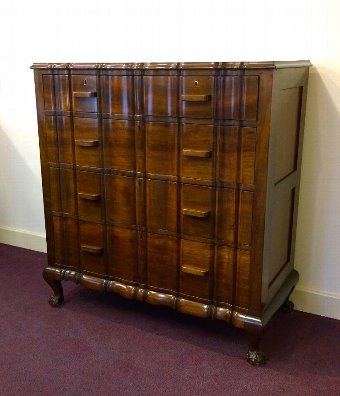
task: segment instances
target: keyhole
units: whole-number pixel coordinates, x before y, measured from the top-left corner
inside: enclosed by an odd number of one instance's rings
[[[87,85],[87,79],[84,79],[84,85]]]
[[[195,87],[197,87],[199,84],[197,80],[195,81],[194,82]]]

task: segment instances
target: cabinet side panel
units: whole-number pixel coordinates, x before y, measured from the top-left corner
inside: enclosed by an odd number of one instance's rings
[[[264,251],[263,283],[262,296],[263,304],[267,305],[278,290],[294,267],[294,257],[295,237],[300,176],[305,107],[307,90],[308,68],[292,68],[276,70],[274,74],[273,89],[272,119],[271,124],[269,152],[266,223]]]

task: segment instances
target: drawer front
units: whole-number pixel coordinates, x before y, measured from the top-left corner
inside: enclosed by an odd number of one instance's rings
[[[240,184],[247,187],[254,185],[255,167],[256,141],[257,139],[256,128],[248,127],[222,126],[220,130],[219,147],[219,160],[217,176],[219,181],[223,183],[233,184]]]
[[[214,129],[213,125],[183,124],[181,132],[181,177],[185,178],[211,181],[215,179],[214,174]]]
[[[181,214],[182,234],[206,238],[214,238],[215,210],[215,191],[213,188],[189,185],[182,185]]]
[[[156,289],[173,291],[177,291],[177,250],[178,239],[173,237],[153,234],[148,234],[147,241],[147,255],[148,259],[147,264],[147,275],[148,285]]]
[[[120,76],[101,76],[102,98],[102,108],[104,113],[109,113],[119,115],[133,115],[135,111],[134,108],[134,97],[133,80],[133,76]]]
[[[104,167],[120,170],[129,170],[133,171],[136,170],[135,149],[135,122],[120,120],[116,120],[104,119],[103,122],[104,156]]]
[[[169,123],[147,122],[145,126],[146,132],[146,171],[150,174],[168,175],[177,176],[177,128],[178,128],[176,123]]]
[[[105,236],[104,238],[105,229],[102,225],[94,223],[79,221],[80,256],[82,271],[94,274],[105,275],[105,261],[104,259],[106,250],[105,243]]]
[[[104,192],[102,184],[102,175],[99,173],[88,172],[82,171],[78,171],[77,174],[78,207],[78,216],[81,218],[92,221],[100,221],[104,220],[104,209],[103,205],[105,197],[104,196]]]
[[[134,226],[137,224],[136,217],[136,180],[134,177],[130,177],[115,175],[105,175],[106,195],[106,203],[107,217],[108,221],[120,226]]]
[[[147,224],[148,230],[157,231],[165,230],[176,233],[177,231],[177,183],[173,182],[154,180],[147,180]]]
[[[47,74],[43,76],[44,106],[45,110],[52,111],[50,110],[63,111],[69,111],[71,107],[70,105],[69,92],[69,77],[66,75],[59,75],[57,74],[53,75]]]
[[[51,167],[50,166],[49,170],[51,206],[51,210],[55,212],[61,212],[65,214],[76,215],[75,200],[75,191],[74,174],[73,169],[63,169]]]
[[[123,228],[108,226],[109,261],[108,265],[109,275],[119,279],[130,281],[138,281],[138,244],[137,231]]]
[[[184,76],[180,77],[180,114],[182,117],[193,118],[214,118],[214,76],[204,76],[198,75],[196,76]]]
[[[186,295],[208,300],[212,299],[212,291],[213,267],[213,245],[193,241],[183,240],[181,242],[180,278],[180,293]]]
[[[257,122],[259,89],[259,76],[246,76],[242,77],[238,76],[225,76],[222,81],[223,86],[222,89],[222,100],[220,104],[221,109],[220,112],[222,119],[241,120],[255,122]]]
[[[77,117],[73,119],[74,123],[75,152],[76,156],[76,164],[79,166],[83,166],[99,168],[101,167],[101,143],[100,139],[99,130],[98,119],[94,118],[83,118]]]
[[[53,230],[53,260],[55,264],[75,269],[79,269],[79,260],[78,237],[78,228],[77,221],[71,218],[66,218],[55,216],[53,216],[52,224]]]
[[[71,77],[72,95],[73,111],[78,112],[91,112],[89,113],[97,112],[97,77],[92,75],[87,75],[72,75]]]
[[[144,94],[144,114],[154,116],[168,116],[177,117],[177,77],[164,75],[164,76],[143,76]]]

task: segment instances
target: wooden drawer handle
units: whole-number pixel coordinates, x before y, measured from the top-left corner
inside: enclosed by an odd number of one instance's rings
[[[99,145],[99,141],[97,140],[75,140],[75,144],[78,146],[85,147],[97,147]]]
[[[210,211],[204,211],[193,209],[185,208],[184,207],[182,211],[183,215],[190,216],[194,217],[205,218],[209,217],[210,213]]]
[[[184,156],[193,157],[206,158],[210,158],[212,153],[212,151],[199,150],[187,149],[183,149],[182,151]]]
[[[181,268],[182,272],[194,275],[203,277],[204,276],[208,275],[209,271],[209,270],[199,268],[185,265],[182,265]]]
[[[77,98],[88,98],[95,97],[97,96],[97,92],[93,91],[75,91],[77,92],[73,92],[73,96]]]
[[[101,247],[94,246],[83,244],[81,246],[81,251],[84,252],[95,254],[101,254],[103,250],[103,248]]]
[[[210,101],[211,99],[211,95],[207,95],[189,94],[187,95],[181,95],[181,100],[184,101],[202,102]]]
[[[99,194],[80,193],[78,193],[78,197],[82,199],[94,201],[99,201],[101,197],[101,195]]]

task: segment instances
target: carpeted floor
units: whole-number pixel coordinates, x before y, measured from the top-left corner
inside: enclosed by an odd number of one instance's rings
[[[277,313],[272,320],[264,337],[262,347],[269,357],[267,365],[261,368],[253,368],[244,359],[247,343],[244,333],[222,322],[213,322],[183,315],[164,307],[153,306],[123,299],[118,296],[98,294],[69,282],[64,282],[66,304],[60,309],[52,309],[46,302],[52,291],[42,278],[41,272],[46,264],[46,255],[40,253],[0,244],[0,296],[2,304],[0,311],[0,395],[78,395],[261,395],[340,395],[340,321],[298,312],[288,314]]]

